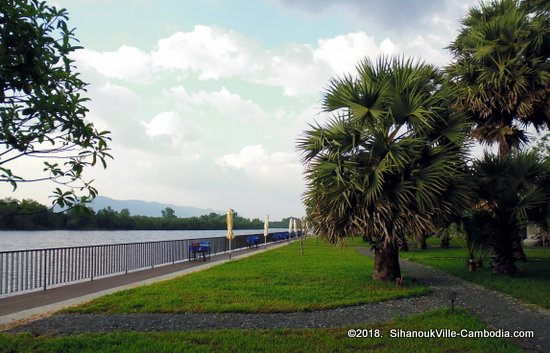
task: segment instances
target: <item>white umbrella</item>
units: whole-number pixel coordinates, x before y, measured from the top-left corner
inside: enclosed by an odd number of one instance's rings
[[[226,236],[229,242],[229,257],[231,260],[231,244],[232,240],[236,237],[233,231],[234,213],[234,209],[229,209],[227,213],[227,234]]]
[[[298,236],[297,219],[293,219],[293,227],[294,233],[296,237]]]
[[[293,218],[290,218],[289,220],[288,235],[288,240],[290,240],[291,236],[293,222]]]
[[[267,215],[265,216],[264,225],[264,239],[265,249],[267,249],[267,237],[269,233],[269,215]]]

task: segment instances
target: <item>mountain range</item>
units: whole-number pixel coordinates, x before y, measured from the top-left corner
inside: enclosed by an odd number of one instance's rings
[[[96,211],[109,207],[118,212],[125,208],[129,210],[131,215],[138,215],[156,217],[161,217],[161,211],[167,207],[171,207],[175,212],[176,216],[182,218],[206,215],[212,213],[223,214],[226,212],[210,209],[204,209],[187,206],[180,206],[156,202],[151,202],[139,200],[117,200],[103,196],[98,196],[88,205]]]

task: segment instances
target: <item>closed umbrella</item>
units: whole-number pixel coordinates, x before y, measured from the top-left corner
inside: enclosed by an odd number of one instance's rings
[[[291,236],[292,229],[293,223],[293,218],[290,218],[289,220],[288,235],[288,240],[290,240]]]
[[[231,260],[231,245],[232,241],[235,237],[233,230],[234,216],[234,211],[233,209],[229,209],[227,213],[227,234],[226,236],[229,242],[229,257]]]
[[[267,249],[267,238],[269,231],[269,215],[267,215],[265,216],[264,225],[264,239],[265,249]]]
[[[293,219],[293,230],[296,237],[298,236],[297,219]]]

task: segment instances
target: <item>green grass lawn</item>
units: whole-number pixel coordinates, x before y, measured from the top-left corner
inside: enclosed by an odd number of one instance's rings
[[[468,272],[466,264],[467,253],[457,240],[452,240],[450,249],[442,249],[438,247],[439,243],[438,239],[430,239],[428,250],[421,250],[411,247],[410,252],[401,252],[401,257],[415,261],[435,268],[488,288],[508,294],[525,302],[541,306],[550,309],[550,298],[548,294],[550,287],[550,248],[524,248],[525,252],[528,258],[528,262],[516,262],[519,273],[512,277],[504,275],[491,274],[490,265],[490,255],[486,260],[484,266],[473,272]]]
[[[308,239],[304,256],[300,256],[300,247],[298,242],[244,259],[232,261],[201,272],[189,274],[179,278],[151,285],[123,291],[99,298],[87,304],[66,310],[70,312],[88,313],[201,312],[280,312],[303,311],[354,305],[403,297],[422,295],[430,292],[427,287],[407,282],[401,287],[372,280],[373,261],[369,257],[359,254],[356,247],[365,245],[358,239],[351,239],[345,248],[338,248],[316,239]]]
[[[495,353],[524,352],[509,341],[501,338],[390,338],[390,329],[415,330],[446,329],[458,331],[467,330],[482,330],[487,328],[474,317],[461,310],[451,312],[447,309],[434,311],[408,318],[402,318],[380,325],[365,324],[346,328],[326,329],[226,330],[178,332],[172,333],[125,333],[93,334],[70,336],[33,336],[29,334],[0,334],[0,352],[58,353],[149,352],[161,353],[168,352],[325,352],[394,352],[409,353],[424,352],[445,353],[452,352]],[[374,334],[378,329],[382,337],[364,338],[349,338],[347,332],[349,328],[371,330]]]

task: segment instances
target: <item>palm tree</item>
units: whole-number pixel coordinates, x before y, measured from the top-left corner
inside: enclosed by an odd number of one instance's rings
[[[491,245],[494,251],[493,272],[508,274],[514,274],[517,270],[513,253],[515,249],[509,240],[519,233],[520,228],[530,221],[547,228],[550,220],[550,164],[548,160],[544,160],[534,151],[528,152],[516,152],[503,156],[498,156],[487,154],[473,166],[475,171],[474,177],[480,199],[479,208],[489,215]]]
[[[487,144],[498,143],[500,154],[506,154],[528,140],[523,129],[531,124],[538,130],[550,127],[550,25],[550,11],[546,2],[540,1],[500,0],[482,3],[479,7],[472,8],[462,22],[463,28],[449,48],[454,58],[454,62],[446,68],[457,96],[455,107],[471,116],[473,121],[473,136],[482,142]]]
[[[418,236],[433,229],[433,219],[451,215],[466,204],[468,189],[463,182],[463,144],[468,128],[461,116],[454,114],[450,108],[450,95],[442,85],[442,75],[432,66],[410,60],[381,58],[375,63],[365,59],[358,65],[356,77],[349,75],[332,79],[323,97],[323,111],[334,113],[325,125],[316,124],[306,131],[298,143],[298,148],[303,154],[307,184],[304,200],[309,218],[318,232],[333,242],[337,242],[349,235],[361,234],[375,241],[375,264],[373,279],[394,280],[401,277],[398,256],[398,245],[407,235]]]
[[[462,22],[463,28],[449,48],[453,54],[454,62],[446,69],[457,98],[455,108],[469,115],[473,122],[472,135],[482,143],[498,145],[500,155],[507,155],[529,140],[524,128],[531,126],[538,130],[550,128],[550,8],[547,2],[536,0],[525,1],[517,0],[498,0],[482,3],[477,7],[472,8]],[[521,243],[521,233],[518,229],[517,234],[510,234],[510,238],[500,240],[510,242],[516,260],[526,260]]]

